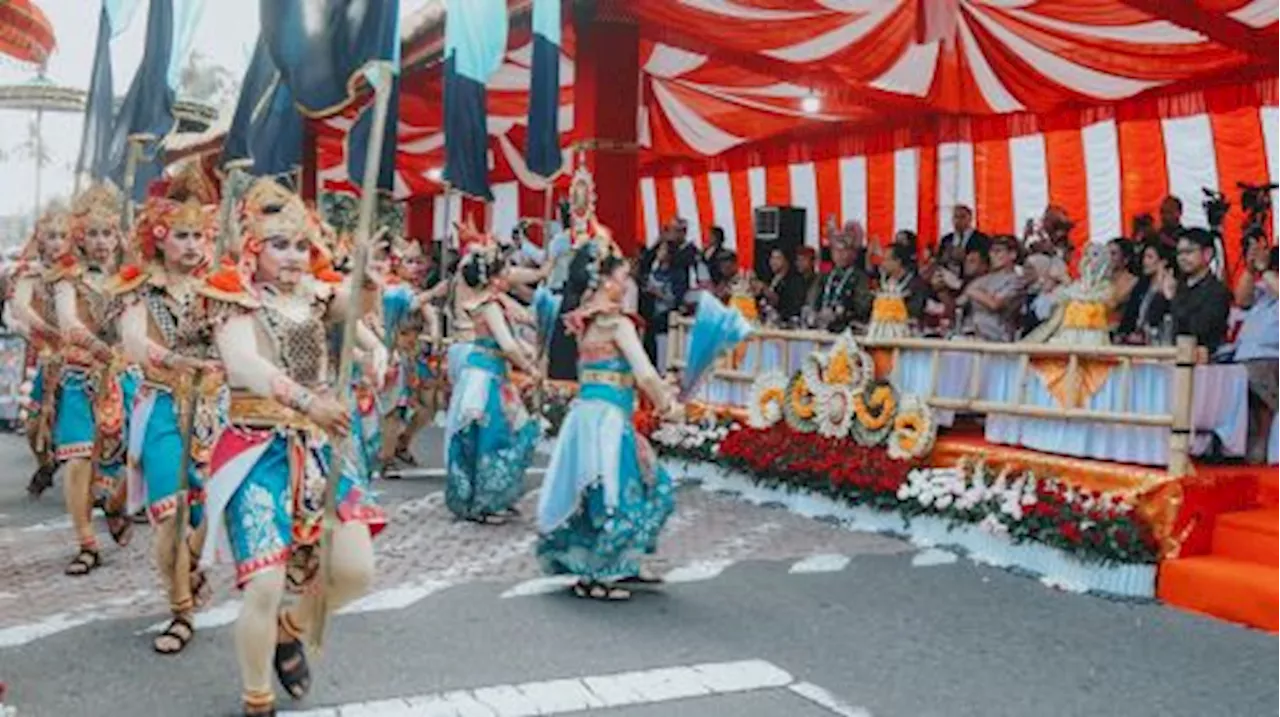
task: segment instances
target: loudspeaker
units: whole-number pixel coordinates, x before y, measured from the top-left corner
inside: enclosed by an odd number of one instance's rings
[[[755,272],[763,281],[772,276],[768,263],[770,251],[780,248],[793,262],[797,251],[805,244],[806,216],[806,209],[801,207],[764,206],[754,209],[754,248]]]

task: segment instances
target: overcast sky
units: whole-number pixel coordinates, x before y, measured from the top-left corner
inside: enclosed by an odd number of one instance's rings
[[[97,28],[99,0],[35,0],[52,23],[58,46],[48,65],[47,76],[56,84],[87,89],[91,71]],[[258,0],[205,0],[202,15],[193,42],[193,49],[226,68],[238,79],[246,68],[259,31]],[[71,194],[72,172],[78,154],[83,118],[81,114],[45,114],[42,125],[44,142],[53,159],[43,172],[43,199]],[[34,161],[12,157],[0,163],[0,216],[34,211]],[[146,24],[146,2],[138,8],[128,29],[112,42],[113,76],[117,97],[125,93],[143,53]],[[0,109],[0,150],[8,150],[22,141],[35,113]],[[13,66],[0,56],[0,84],[26,83],[36,75],[32,70]],[[408,18],[430,0],[401,0],[403,18]]]

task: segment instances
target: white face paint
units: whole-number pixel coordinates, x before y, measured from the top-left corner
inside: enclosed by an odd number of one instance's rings
[[[310,241],[303,235],[292,237],[281,235],[266,237],[257,264],[257,277],[259,281],[285,288],[291,288],[297,285],[307,273],[310,265]]]
[[[166,267],[170,270],[185,273],[195,271],[206,259],[205,238],[202,232],[186,228],[182,228],[168,232],[160,246]]]
[[[39,248],[44,260],[51,261],[60,258],[67,252],[69,245],[68,237],[66,231],[61,228],[52,228],[41,232],[39,240]]]
[[[91,262],[98,267],[103,267],[110,262],[119,244],[119,234],[115,227],[88,227],[85,232],[85,250]]]

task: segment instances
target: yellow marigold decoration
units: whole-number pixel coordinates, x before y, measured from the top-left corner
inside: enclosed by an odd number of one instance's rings
[[[1104,303],[1098,302],[1072,301],[1066,307],[1063,320],[1063,328],[1072,329],[1106,331],[1109,327],[1108,311]]]
[[[909,317],[904,298],[897,296],[879,295],[874,299],[871,318],[872,322],[895,323],[906,323]]]
[[[802,372],[796,372],[791,379],[786,389],[786,399],[783,405],[783,415],[788,426],[794,430],[804,433],[811,433],[817,429],[816,417],[818,396],[812,388],[810,383]]]
[[[748,407],[748,424],[754,428],[766,428],[775,424],[783,418],[787,395],[788,381],[785,375],[776,371],[762,373],[753,383],[751,401]]]
[[[931,407],[922,399],[914,395],[907,395],[902,398],[898,413],[893,422],[894,426],[888,439],[887,450],[890,457],[899,460],[922,457],[930,453],[936,440],[937,428]]]
[[[881,384],[871,389],[869,400],[862,394],[856,395],[854,399],[854,414],[861,426],[874,431],[879,430],[887,426],[894,415],[896,404],[891,387]]]
[[[790,399],[792,409],[797,416],[808,419],[814,416],[813,396],[803,376],[801,376],[793,385]]]
[[[852,383],[853,378],[851,365],[847,351],[842,349],[834,352],[827,367],[826,376],[829,383],[844,385],[848,385]]]

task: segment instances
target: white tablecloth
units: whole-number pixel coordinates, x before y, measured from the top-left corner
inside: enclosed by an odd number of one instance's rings
[[[1170,429],[1087,422],[1020,418],[996,414],[986,420],[985,436],[992,443],[1023,446],[1050,453],[1149,465],[1167,465]],[[1244,456],[1247,436],[1247,375],[1243,366],[1230,364],[1196,366],[1193,382],[1193,455],[1208,453],[1217,437],[1225,456]],[[1128,405],[1121,405],[1123,372],[1116,368],[1101,389],[1087,402],[1090,409],[1154,414],[1171,411],[1172,367],[1135,363],[1130,375]],[[783,369],[783,351],[789,354],[791,371],[799,368],[804,357],[816,347],[812,341],[796,341],[750,344],[740,368],[749,374]],[[984,358],[979,394],[984,400],[1001,401],[1011,399],[1019,361],[1013,357]],[[945,397],[961,398],[968,392],[970,368],[976,356],[960,352],[944,352],[940,358],[936,394]],[[892,379],[903,393],[923,394],[929,390],[931,355],[928,351],[902,351]],[[710,377],[698,392],[697,399],[719,404],[745,407],[749,401],[750,385]],[[1026,402],[1048,407],[1056,404],[1034,371],[1028,371]],[[939,411],[939,424],[951,426],[954,416],[948,411]],[[1278,428],[1273,430],[1273,445],[1280,441]]]

